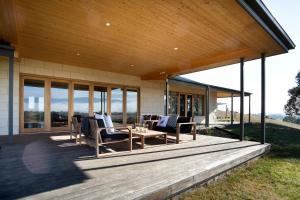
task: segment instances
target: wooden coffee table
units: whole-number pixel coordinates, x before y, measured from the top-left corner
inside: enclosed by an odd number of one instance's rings
[[[142,132],[138,132],[133,129],[132,130],[132,135],[136,137],[139,137],[141,140],[141,148],[144,149],[145,143],[145,138],[157,137],[158,136],[164,137],[164,141],[166,145],[167,143],[167,133],[163,132],[155,131],[151,130],[147,130],[147,132],[146,133]]]

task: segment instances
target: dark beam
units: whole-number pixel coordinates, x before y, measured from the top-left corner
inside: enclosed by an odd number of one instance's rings
[[[244,58],[241,58],[240,61],[240,140],[243,141],[244,139]]]
[[[249,95],[249,113],[248,122],[250,125],[251,121],[251,95]]]
[[[205,126],[208,127],[209,127],[209,111],[210,97],[209,98],[210,94],[210,89],[207,85],[206,90],[206,107],[205,122]]]
[[[231,93],[231,125],[233,125],[233,93]]]
[[[264,52],[261,56],[261,143],[264,144],[265,142],[265,56]]]
[[[168,77],[166,77],[165,88],[166,93],[165,98],[166,96],[165,103],[165,113],[166,117],[168,114],[168,110],[169,98],[168,100],[169,96],[169,85],[168,81],[169,81]]]

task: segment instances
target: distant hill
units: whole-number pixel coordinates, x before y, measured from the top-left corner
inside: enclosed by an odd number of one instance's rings
[[[287,122],[282,121],[282,119],[286,116],[283,114],[272,114],[268,115],[268,118],[266,118],[266,123],[270,123],[287,126],[288,127],[300,129],[300,125],[298,124]],[[261,123],[260,122],[260,114],[251,114],[251,122]],[[223,118],[221,117],[226,117],[226,113],[225,111],[217,110],[216,115],[217,116]],[[239,122],[239,118],[240,116],[238,112],[234,112],[234,121]],[[248,118],[249,116],[250,115],[246,114],[244,116],[244,121],[247,122],[248,122]],[[230,117],[230,112],[228,112],[227,115],[227,117]]]

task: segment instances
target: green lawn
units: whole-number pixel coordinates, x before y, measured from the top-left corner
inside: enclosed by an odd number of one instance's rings
[[[300,200],[300,130],[273,124],[266,124],[266,141],[272,144],[271,152],[266,156],[253,163],[246,167],[233,172],[230,176],[222,180],[216,182],[207,187],[200,188],[191,195],[189,195],[182,198],[186,200],[191,199],[273,199],[295,199]],[[245,135],[248,140],[254,140],[259,141],[260,133],[260,124],[245,125]],[[225,129],[232,131],[233,137],[239,136],[239,125],[233,125],[228,127]]]

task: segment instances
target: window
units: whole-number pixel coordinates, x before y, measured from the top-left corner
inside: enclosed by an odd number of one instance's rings
[[[194,98],[194,103],[193,108],[194,106],[193,112],[194,110],[194,116],[202,116],[204,115],[203,111],[203,107],[204,97],[203,95],[195,95]]]
[[[178,102],[178,93],[174,92],[170,92],[169,95],[169,109],[168,113],[171,114],[177,114]]]
[[[45,126],[44,113],[44,106],[45,84],[43,80],[37,80],[25,79],[24,82],[24,95],[23,99],[24,109],[24,128],[44,128]]]
[[[80,116],[85,117],[89,116],[89,85],[85,85],[75,84],[74,87],[74,114],[77,115],[82,115]]]
[[[131,124],[136,123],[137,117],[138,99],[138,92],[137,90],[127,89],[126,105],[127,117],[127,124]]]
[[[185,116],[185,102],[186,104],[185,99],[185,95],[184,94],[180,94],[180,114],[179,112],[180,116]]]
[[[58,82],[52,82],[51,85],[51,127],[68,127],[68,108],[69,104],[68,97],[68,83]]]
[[[94,86],[94,112],[101,113],[99,114],[103,114],[107,113],[107,89],[106,87]]]
[[[111,91],[111,114],[112,120],[114,123],[123,124],[123,89],[119,88],[112,88]]]
[[[187,107],[187,117],[192,117],[192,95],[187,95],[187,103],[186,101]]]

